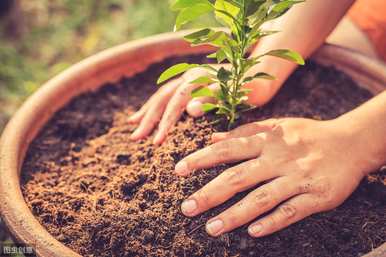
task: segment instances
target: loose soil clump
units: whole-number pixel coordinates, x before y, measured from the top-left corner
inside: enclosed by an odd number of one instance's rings
[[[292,257],[361,256],[384,242],[386,233],[386,217],[385,188],[386,168],[365,179],[351,197],[341,206],[329,212],[314,215],[276,234],[260,239],[254,239],[248,236],[245,226],[218,238],[209,237],[205,231],[205,222],[243,197],[247,192],[242,193],[220,206],[195,218],[184,217],[180,210],[181,202],[227,168],[229,165],[197,171],[191,176],[185,179],[177,177],[173,172],[175,164],[183,157],[209,144],[211,133],[224,129],[222,125],[210,125],[215,118],[211,115],[196,119],[184,115],[170,134],[166,142],[161,147],[154,147],[151,143],[151,138],[133,143],[129,138],[135,127],[127,123],[128,116],[140,107],[157,89],[155,82],[159,74],[172,64],[180,62],[205,62],[202,56],[192,56],[171,59],[151,66],[146,71],[131,78],[124,78],[116,84],[107,84],[97,91],[81,95],[72,101],[54,116],[30,146],[22,170],[22,190],[27,203],[41,224],[56,238],[70,248],[84,256],[106,257],[115,256],[188,256],[231,256]],[[295,72],[272,102],[243,116],[240,124],[275,117],[305,117],[317,119],[331,119],[353,109],[372,97],[369,92],[359,87],[348,77],[339,71],[310,62]]]

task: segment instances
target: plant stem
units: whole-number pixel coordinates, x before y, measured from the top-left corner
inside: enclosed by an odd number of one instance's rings
[[[239,51],[234,54],[234,58],[232,72],[232,76],[230,100],[229,105],[230,103],[231,109],[228,118],[229,119],[228,130],[232,126],[235,121],[237,117],[237,107],[239,104],[239,91],[241,88],[241,81],[244,74],[244,70],[243,59],[245,55],[247,42],[246,34],[244,30],[245,25],[246,21],[246,12],[243,8],[241,22],[237,22],[242,26],[237,26],[238,30],[237,37],[236,39],[239,46],[237,49]]]

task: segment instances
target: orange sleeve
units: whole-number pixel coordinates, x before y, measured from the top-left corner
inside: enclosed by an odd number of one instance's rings
[[[382,0],[357,0],[356,2],[350,10],[348,14],[350,18],[360,29],[366,33],[368,37],[375,47],[378,53],[381,58],[386,61],[386,1]]]

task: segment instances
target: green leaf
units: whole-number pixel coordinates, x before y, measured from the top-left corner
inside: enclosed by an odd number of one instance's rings
[[[246,95],[252,92],[253,90],[249,88],[242,88],[241,90],[240,88],[240,93],[241,93],[245,95]]]
[[[187,41],[194,45],[205,44],[209,44],[218,47],[224,47],[224,45],[226,41],[230,41],[232,40],[228,34],[226,32],[222,31],[217,31],[210,29],[204,29],[197,31],[188,35],[184,37],[186,41]]]
[[[225,99],[224,91],[221,87],[221,90],[218,90],[215,96],[216,99],[220,101],[224,101]]]
[[[227,57],[225,52],[223,51],[225,50],[219,49],[216,53],[216,58],[218,63],[220,63],[224,61]]]
[[[247,6],[247,16],[250,16],[257,11],[260,7],[260,6],[266,2],[266,0],[250,0],[246,2]]]
[[[227,0],[227,1],[235,6],[236,6],[240,9],[243,9],[245,4],[243,1],[245,0]]]
[[[197,64],[179,63],[181,64],[177,64],[169,68],[161,74],[157,82],[157,84],[160,84],[167,80],[180,74],[190,69],[195,68],[201,66]]]
[[[226,54],[223,49],[220,49],[218,50],[214,53],[211,54],[207,56],[207,58],[216,59],[218,64],[219,63],[223,62],[227,57]]]
[[[207,54],[207,58],[212,59],[216,59],[217,57],[217,52],[213,52],[215,53],[212,53],[208,55]]]
[[[195,90],[194,89],[192,93],[191,94],[192,98],[203,97],[215,97],[215,95],[212,90],[211,90],[207,87],[201,87],[199,88]]]
[[[215,31],[217,32],[212,31],[206,36],[202,36],[202,37],[192,41],[190,42],[194,45],[204,44],[208,44],[219,47],[223,47],[226,40],[228,40],[228,37],[226,33],[222,31]]]
[[[231,40],[228,34],[222,31],[217,31],[212,37],[208,39],[208,43],[214,46],[219,47],[225,47],[225,44],[226,42]]]
[[[225,67],[221,67],[218,72],[217,75],[218,79],[222,82],[226,82],[230,80],[232,75],[232,73],[224,68]]]
[[[285,1],[281,1],[273,6],[270,11],[268,15],[267,20],[269,20],[277,18],[283,15],[294,5],[305,1],[303,0],[287,0]]]
[[[214,104],[210,103],[205,103],[202,105],[202,109],[204,112],[208,112],[218,108],[218,106]]]
[[[277,49],[279,50],[274,50],[267,52],[269,53],[263,54],[266,55],[273,56],[288,60],[296,63],[300,65],[304,65],[305,63],[305,62],[301,55],[298,53],[294,51],[287,49]]]
[[[249,59],[245,59],[244,62],[243,67],[244,65],[244,70],[247,71],[255,65],[259,63],[260,63],[259,58],[247,58]]]
[[[243,81],[243,83],[246,83],[252,81],[256,79],[262,79],[273,80],[277,79],[273,76],[267,73],[263,72],[259,72],[254,75],[249,77],[246,77]]]
[[[190,82],[190,84],[210,84],[215,82],[211,77],[205,76],[201,76],[203,77],[200,77]]]
[[[171,5],[171,9],[175,11],[191,7],[197,4],[207,4],[210,2],[207,0],[177,0]]]
[[[263,24],[268,14],[270,6],[270,2],[264,1],[264,3],[260,3],[258,7],[254,13],[248,16],[248,25],[254,30],[258,30],[261,24]]]
[[[243,103],[244,104],[240,104],[238,107],[238,111],[242,112],[246,112],[257,108],[257,106],[255,106]]]
[[[228,107],[224,105],[221,105],[217,107],[218,109],[217,114],[227,114],[231,113],[231,111]]]
[[[189,42],[192,42],[206,36],[206,38],[209,34],[214,33],[214,31],[208,28],[206,28],[192,33],[185,36],[184,39]]]
[[[269,35],[275,34],[281,31],[271,30],[273,31],[268,30],[266,31],[259,31],[257,34],[258,37],[261,38],[267,36],[271,36]]]
[[[175,30],[177,30],[187,23],[192,21],[205,14],[212,11],[213,10],[213,6],[209,3],[205,4],[201,3],[199,3],[189,7],[181,10],[176,19]]]
[[[240,11],[240,8],[233,4],[224,0],[216,0],[215,5],[214,3],[216,19],[220,22],[224,24],[222,25],[228,26],[232,31],[236,31],[237,25],[237,20],[236,18]]]

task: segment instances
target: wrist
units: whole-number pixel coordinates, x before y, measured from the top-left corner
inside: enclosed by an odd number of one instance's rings
[[[372,172],[376,171],[386,163],[386,143],[384,133],[380,133],[372,124],[371,117],[366,117],[359,108],[346,114],[341,116],[333,121],[335,122],[340,134],[349,141],[350,152],[353,154],[354,161],[361,169],[364,175],[366,175]]]

